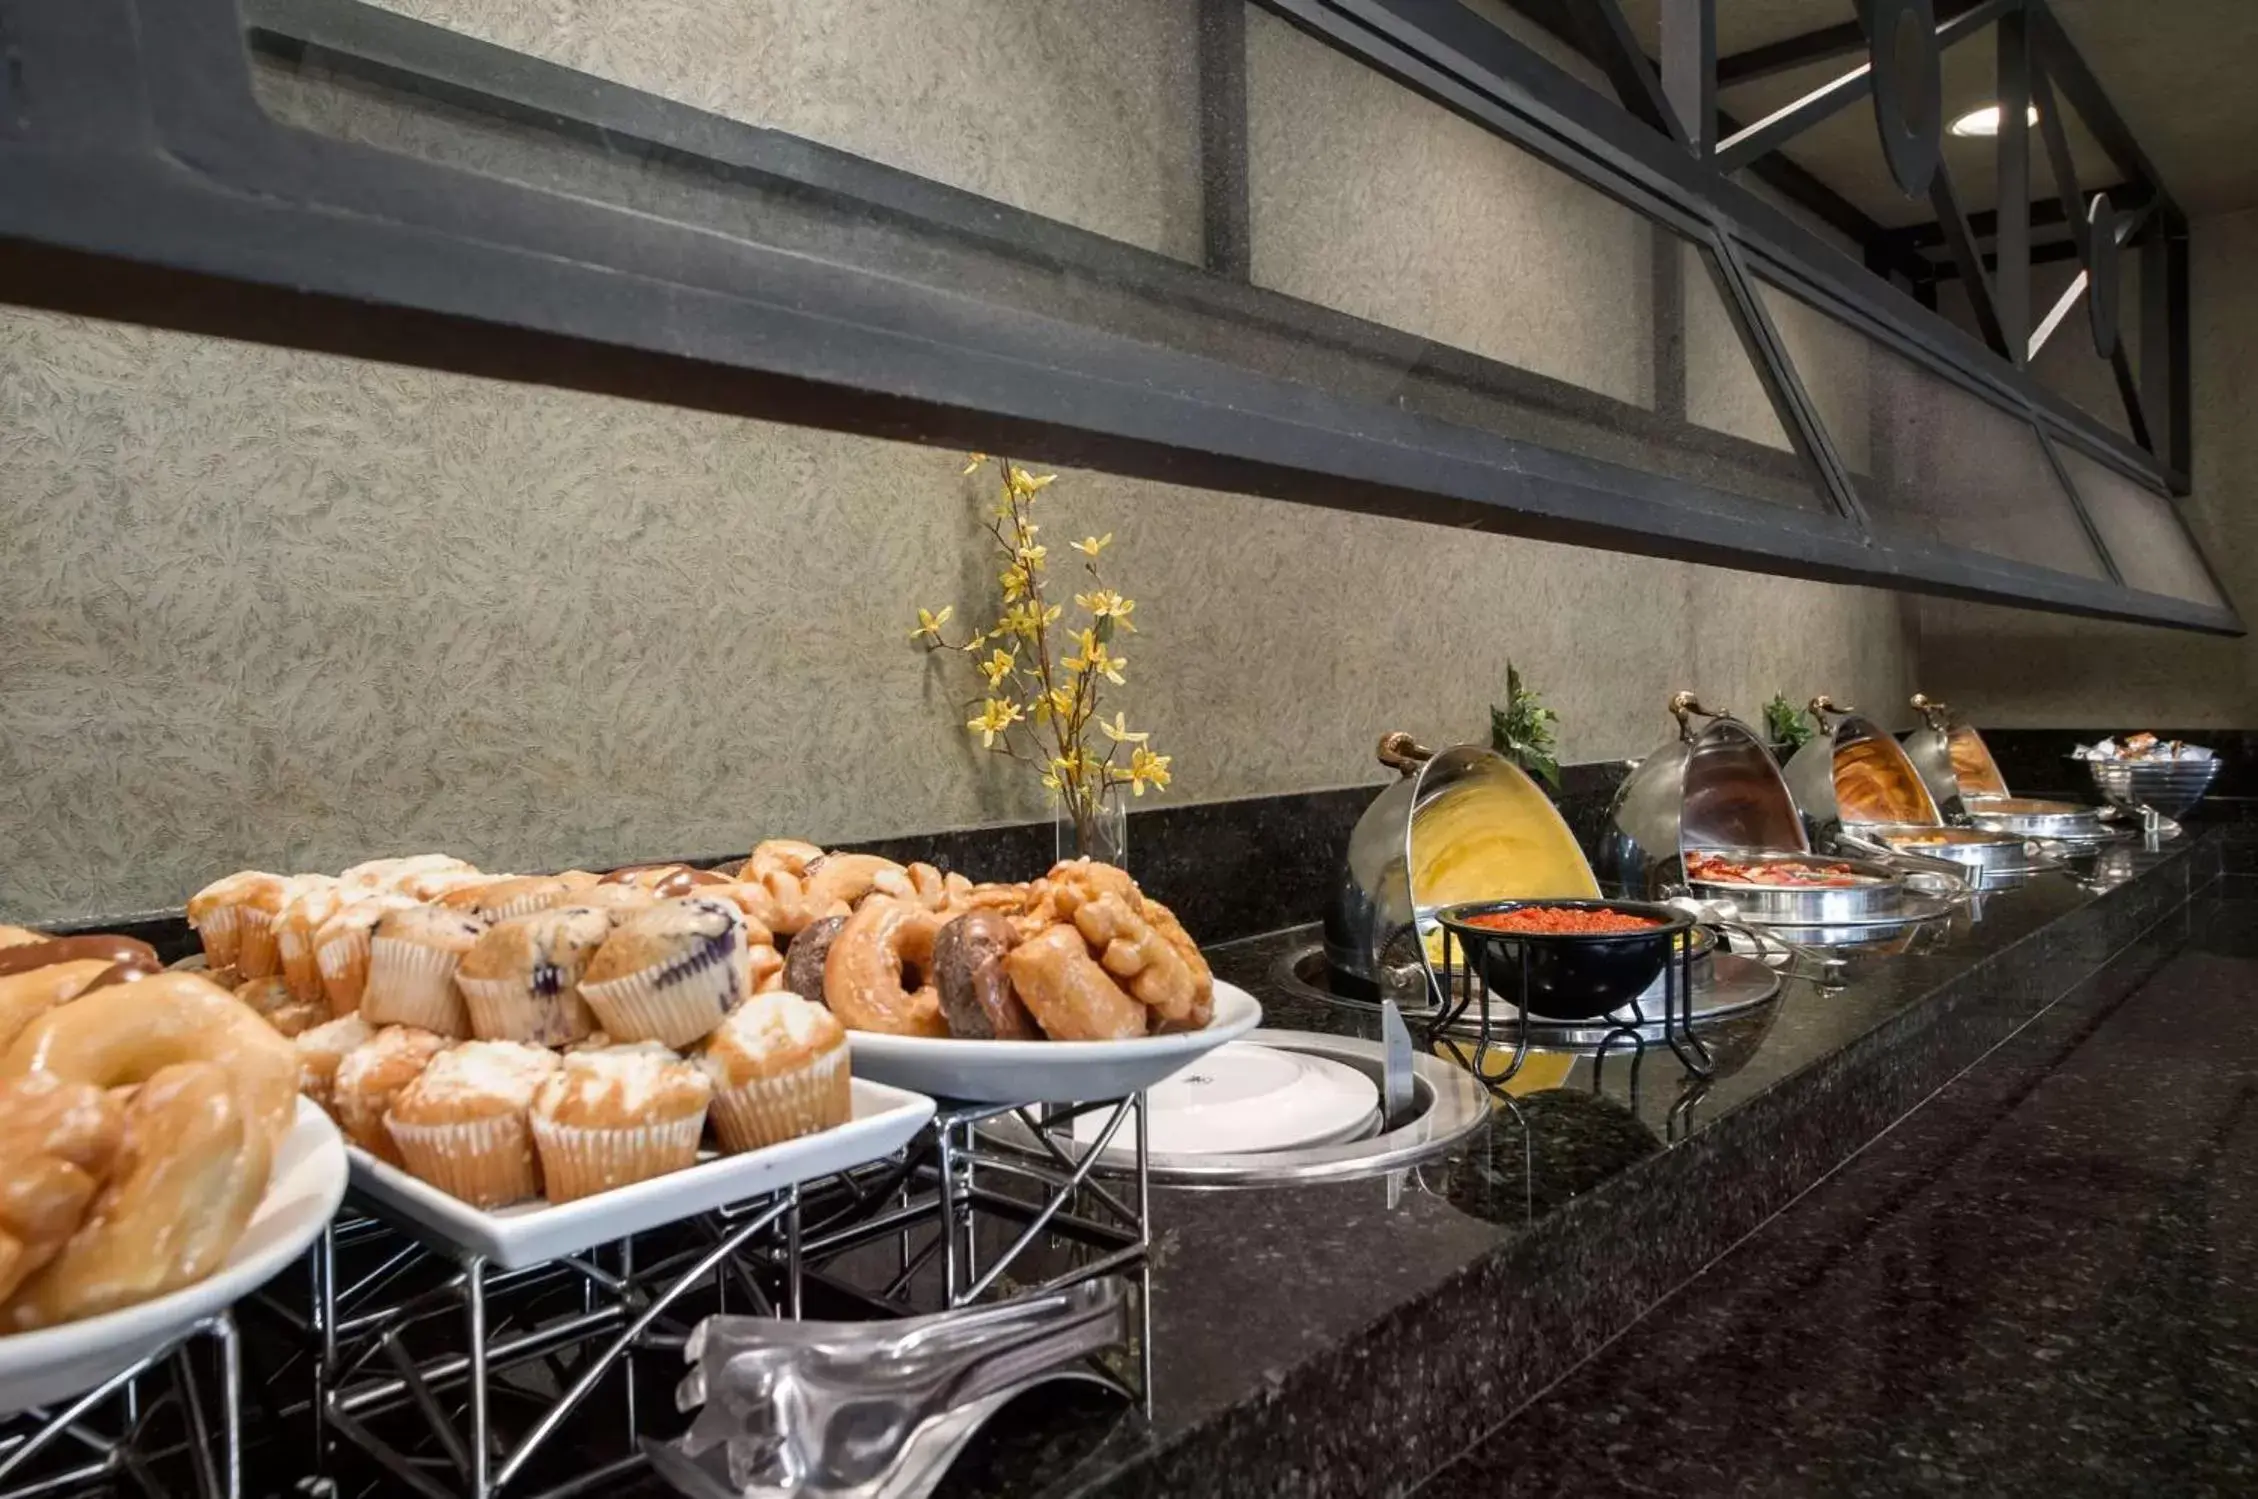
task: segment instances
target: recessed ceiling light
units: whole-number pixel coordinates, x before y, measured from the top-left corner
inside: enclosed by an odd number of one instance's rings
[[[1969,111],[1951,121],[1949,128],[1952,135],[1964,137],[1995,137],[1999,133],[2001,118],[2001,106],[1994,102]],[[2027,112],[2027,123],[2036,126],[2039,116],[2036,106],[2029,106]]]

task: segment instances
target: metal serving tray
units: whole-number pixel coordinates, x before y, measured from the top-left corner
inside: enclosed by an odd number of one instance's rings
[[[1871,882],[1842,888],[1687,879],[1688,888],[1703,901],[1729,903],[1745,921],[1761,924],[1827,925],[1895,918],[1908,894],[1904,877],[1881,862],[1851,857],[1778,853],[1760,853],[1723,849],[1711,851],[1748,863],[1773,867],[1842,865]]]

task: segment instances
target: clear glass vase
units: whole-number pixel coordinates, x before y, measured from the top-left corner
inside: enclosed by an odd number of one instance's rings
[[[1055,856],[1059,861],[1085,857],[1126,868],[1127,852],[1127,810],[1120,786],[1109,786],[1095,790],[1067,789],[1054,800]]]

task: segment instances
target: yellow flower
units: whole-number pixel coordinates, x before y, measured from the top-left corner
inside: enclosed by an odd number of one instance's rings
[[[1085,778],[1088,764],[1081,752],[1077,749],[1052,759],[1042,780],[1045,787],[1054,792],[1079,782]]]
[[[1126,664],[1126,658],[1109,655],[1105,644],[1097,640],[1094,631],[1086,629],[1075,634],[1081,653],[1078,657],[1067,658],[1063,664],[1072,672],[1098,675],[1117,685],[1123,684],[1121,670]]]
[[[922,608],[918,610],[918,626],[909,633],[912,640],[928,640],[940,644],[940,630],[953,617],[953,606],[945,606],[937,613]]]
[[[967,454],[967,460],[964,467],[961,471],[961,475],[970,475],[988,460],[988,455],[977,452]]]
[[[1033,476],[1026,469],[1014,466],[1009,471],[1007,485],[1011,492],[1024,498],[1029,498],[1055,481],[1056,475]]]
[[[1007,699],[990,698],[985,701],[983,711],[979,716],[967,721],[967,730],[982,735],[983,748],[992,748],[996,738],[1022,719],[1022,713],[1018,704]]]
[[[1091,558],[1095,558],[1113,541],[1113,533],[1107,533],[1103,536],[1087,536],[1081,541],[1072,543],[1073,548]]]
[[[1129,731],[1125,723],[1125,712],[1117,712],[1115,720],[1108,722],[1101,717],[1097,719],[1098,726],[1114,743],[1144,744],[1149,738],[1149,731]]]
[[[978,665],[990,688],[994,689],[1017,668],[1016,656],[1010,651],[997,649],[988,660]]]
[[[1031,704],[1035,723],[1046,724],[1054,716],[1062,719],[1070,717],[1073,711],[1077,694],[1073,687],[1061,685],[1054,688],[1033,700]]]
[[[1024,566],[1015,563],[998,576],[1004,599],[1007,603],[1018,601],[1027,591],[1028,573]]]
[[[1041,570],[1047,555],[1047,548],[1040,545],[1022,544],[1015,553],[1019,565],[1031,573]]]
[[[999,619],[996,633],[998,638],[1015,635],[1033,642],[1039,631],[1040,622],[1033,605],[1027,602],[1019,602],[1008,607]]]
[[[1141,744],[1133,750],[1128,772],[1134,794],[1141,797],[1148,782],[1157,790],[1165,790],[1170,780],[1169,766],[1173,757],[1155,754]]]
[[[1135,602],[1112,590],[1101,590],[1075,596],[1075,603],[1094,617],[1112,617],[1118,628],[1131,632],[1136,628],[1128,617],[1135,609]]]

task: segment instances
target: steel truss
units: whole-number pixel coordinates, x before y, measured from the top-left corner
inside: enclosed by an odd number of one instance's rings
[[[1250,284],[1242,0],[1198,0],[1206,264],[1193,266],[785,134],[742,125],[477,42],[354,0],[80,0],[7,9],[9,70],[0,79],[0,295],[17,303],[937,443],[1017,450],[1181,482],[1671,557],[2227,632],[2242,628],[2233,611],[1870,528],[1780,349],[1735,295],[1732,310],[1831,513],[1816,515],[1702,482],[1478,429],[1375,394],[1378,374],[1449,403],[1466,392],[1752,465],[1777,456],[1684,422],[1377,326]],[[2145,247],[2138,380],[2116,349],[2119,385],[2150,447],[2124,439],[2029,376],[2030,327],[2027,230],[1997,222],[1997,289],[1985,283],[1980,216],[1963,213],[1944,171],[1930,181],[1939,225],[1991,347],[1918,304],[1942,270],[1912,236],[1871,238],[1863,265],[1731,178],[1738,163],[1844,226],[1847,206],[1773,150],[1803,123],[1866,93],[1903,123],[1895,62],[1745,128],[1715,109],[1719,78],[1746,74],[1716,58],[1711,0],[1668,0],[1662,61],[1639,56],[1611,0],[1552,0],[1629,105],[1589,90],[1455,0],[1252,0],[1701,246],[1734,282],[1762,276],[1941,378],[2160,493],[2186,486],[2186,224],[2040,0],[1945,5],[1932,46],[1990,24],[2023,30],[2032,98],[2057,89],[2108,147],[2129,191],[2097,234],[2095,204],[2067,188],[2061,214],[2098,290],[2116,244]],[[775,245],[574,192],[554,191],[280,124],[253,94],[253,57],[307,61],[464,117],[720,186],[755,207],[832,216],[839,248]],[[1145,306],[1182,336],[1164,345],[1129,311],[1102,326],[855,260],[849,229]],[[1365,393],[1330,389],[1198,353],[1251,337],[1306,346],[1320,364],[1364,371]],[[1931,15],[1928,0],[1864,0],[1868,8]]]

